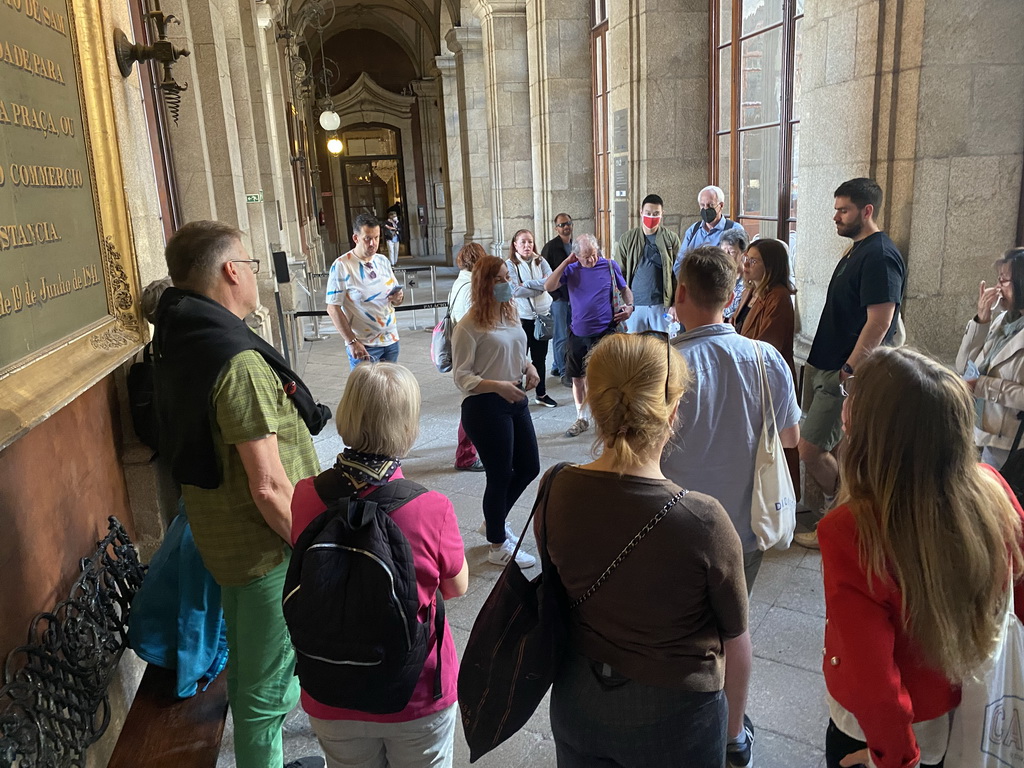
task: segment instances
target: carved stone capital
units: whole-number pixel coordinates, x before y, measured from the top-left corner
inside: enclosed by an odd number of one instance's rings
[[[482,31],[480,27],[453,27],[447,34],[445,39],[448,46],[455,54],[470,52],[478,52],[482,50]]]

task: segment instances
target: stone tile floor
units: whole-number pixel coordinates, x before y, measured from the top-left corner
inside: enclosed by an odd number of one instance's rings
[[[786,552],[767,552],[750,601],[750,622],[755,658],[748,708],[756,733],[753,764],[758,768],[818,768],[824,766],[823,743],[828,716],[820,664],[824,622],[823,594],[819,553],[795,546]],[[415,373],[422,388],[421,434],[410,455],[402,462],[406,476],[449,496],[459,517],[471,574],[468,595],[448,602],[447,611],[458,650],[464,649],[476,615],[501,570],[486,562],[486,541],[476,531],[482,519],[480,500],[484,486],[484,475],[453,470],[460,397],[449,375],[438,374],[429,358],[429,329],[433,327],[433,312],[417,312],[420,327],[413,330],[411,313],[400,314],[401,348],[400,361]],[[589,461],[593,432],[574,439],[562,435],[575,416],[570,391],[549,377],[549,392],[560,406],[554,409],[531,406],[540,449],[542,470],[559,461]],[[296,367],[316,396],[333,408],[340,399],[349,368],[340,337],[331,333],[319,341],[304,343]],[[545,702],[521,733],[476,763],[482,768],[555,767],[555,752]],[[321,752],[304,713],[297,707],[285,723],[285,760]],[[332,425],[314,440],[323,467],[329,466],[343,446]],[[536,480],[512,511],[510,521],[514,530],[522,530],[536,494]],[[235,768],[229,718],[217,768]],[[469,766],[468,750],[457,725],[454,766]],[[438,270],[439,296],[445,297],[456,270]]]

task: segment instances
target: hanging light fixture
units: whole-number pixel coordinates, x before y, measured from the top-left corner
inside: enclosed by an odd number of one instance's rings
[[[343,150],[343,142],[337,136],[333,136],[328,139],[326,147],[329,153],[335,156],[339,155]]]
[[[339,128],[341,123],[340,116],[330,108],[320,113],[319,119],[319,123],[324,130],[330,132],[335,131]]]

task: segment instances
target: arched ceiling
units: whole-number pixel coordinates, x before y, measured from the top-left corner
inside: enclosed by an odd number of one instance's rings
[[[351,87],[363,72],[369,75],[375,83],[394,93],[400,93],[408,87],[410,82],[420,77],[418,69],[408,54],[394,38],[376,30],[363,28],[350,28],[338,32],[324,42],[324,54],[338,66],[341,78],[330,87],[332,96]],[[314,77],[319,70],[319,54],[315,54],[313,62]]]

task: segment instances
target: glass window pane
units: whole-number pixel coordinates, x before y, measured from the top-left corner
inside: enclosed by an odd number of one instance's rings
[[[761,34],[742,43],[741,53],[740,112],[741,127],[776,122],[780,119],[782,51],[782,30],[780,28]]]
[[[743,0],[742,7],[742,33],[746,35],[781,21],[783,17],[783,0]]]
[[[739,223],[743,226],[751,240],[755,238],[776,238],[778,223],[774,220],[748,219],[740,219]]]
[[[804,14],[804,7],[805,3],[804,0],[796,0],[795,7],[794,15],[796,16]]]
[[[597,94],[601,94],[605,91],[604,82],[605,75],[604,54],[604,36],[602,35],[595,38],[595,75],[594,80]]]
[[[802,19],[798,19],[794,24],[793,37],[794,50],[793,79],[793,101],[792,118],[796,120],[800,119],[801,82],[802,60],[802,46],[801,41]]]
[[[720,50],[719,59],[719,80],[717,89],[718,109],[719,119],[718,130],[731,130],[731,122],[732,83],[731,72],[731,65],[732,47],[728,46]]]
[[[741,198],[740,215],[750,215],[772,217],[778,216],[779,174],[778,160],[780,131],[778,126],[745,132],[740,135],[740,170]]]
[[[731,135],[727,134],[718,137],[718,153],[717,178],[715,183],[725,191],[726,195],[726,200],[725,211],[730,212],[731,164]]]
[[[719,0],[719,44],[725,43],[730,41],[732,36],[732,7],[735,0]]]
[[[798,215],[798,178],[799,156],[799,132],[800,124],[797,123],[792,126],[792,152],[791,173],[790,208],[790,217],[795,219]]]

